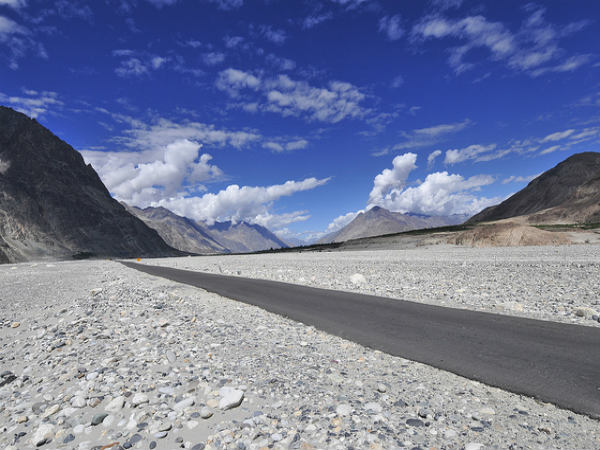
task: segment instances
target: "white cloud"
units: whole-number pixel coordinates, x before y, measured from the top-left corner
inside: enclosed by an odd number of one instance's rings
[[[454,164],[468,160],[478,159],[482,153],[486,153],[491,151],[495,149],[496,145],[495,144],[487,145],[488,146],[475,144],[461,149],[454,149],[446,151],[445,156],[444,163],[449,164]]]
[[[561,132],[556,132],[548,135],[541,139],[540,143],[553,142],[561,140],[562,140],[568,137],[574,133],[576,131],[573,129],[569,129]]]
[[[261,34],[268,40],[278,45],[282,45],[287,40],[287,35],[284,30],[280,29],[276,29],[270,26],[264,25],[260,27]]]
[[[416,163],[417,155],[413,153],[408,153],[397,156],[393,159],[393,169],[385,169],[375,177],[373,187],[369,197],[369,206],[374,205],[388,193],[393,190],[401,190],[405,185],[407,179],[410,172],[416,168]]]
[[[520,183],[529,182],[541,175],[541,173],[536,174],[527,176],[510,176],[502,180],[502,184],[516,183]]]
[[[223,39],[224,43],[227,48],[234,48],[238,46],[242,43],[244,42],[244,38],[240,36],[225,36]]]
[[[428,136],[435,137],[445,134],[454,133],[458,132],[464,129],[472,123],[468,118],[463,121],[454,123],[446,124],[440,124],[435,126],[413,130],[414,134],[419,135],[424,135]]]
[[[393,162],[394,169],[386,169],[380,174],[375,177],[373,189],[369,197],[368,209],[374,206],[380,206],[389,210],[405,213],[410,212],[431,215],[474,214],[487,206],[497,203],[499,199],[495,198],[476,197],[473,192],[477,191],[483,186],[491,184],[495,181],[493,177],[486,175],[478,175],[466,179],[460,175],[446,172],[437,172],[429,174],[423,182],[414,187],[404,188],[409,174],[416,166],[416,155],[408,153],[395,158]]]
[[[204,53],[202,56],[203,60],[206,65],[213,66],[222,63],[225,59],[225,54],[224,54],[220,52],[207,52],[209,53]]]
[[[530,5],[525,8],[530,14],[517,31],[513,32],[502,23],[489,21],[481,15],[465,17],[461,19],[452,19],[437,15],[431,15],[426,17],[413,27],[411,34],[414,41],[451,38],[461,41],[460,45],[450,48],[449,64],[458,75],[474,67],[474,63],[467,61],[467,55],[472,51],[479,48],[488,49],[493,61],[503,61],[512,69],[525,72],[534,77],[550,72],[563,72],[575,70],[590,61],[590,55],[573,55],[557,63],[564,56],[565,51],[559,47],[559,39],[584,28],[588,22],[584,21],[568,24],[561,28],[548,23],[544,17],[545,9]]]
[[[346,214],[336,217],[333,221],[328,224],[327,230],[322,234],[332,233],[341,229],[354,220],[359,214],[365,211],[360,209],[359,211],[346,213]]]
[[[279,153],[286,151],[291,151],[303,149],[308,146],[308,141],[302,139],[286,142],[267,141],[263,143],[263,147]]]
[[[558,145],[553,145],[555,146],[551,146],[539,152],[541,153],[538,154],[543,155],[551,153],[552,153],[560,149],[562,147]]]
[[[40,92],[33,90],[24,89],[23,92],[26,96],[10,96],[0,93],[0,102],[11,105],[15,109],[27,115],[32,118],[37,118],[62,107],[63,103],[59,98],[57,92],[47,91]]]
[[[245,0],[209,0],[210,2],[215,3],[216,3],[219,9],[226,10],[230,10],[239,8],[243,5],[244,1]]]
[[[168,60],[168,59],[163,57],[157,56],[156,56],[151,59],[151,64],[154,70],[155,69],[156,70],[163,66]]]
[[[239,96],[239,91],[246,88],[253,89],[257,89],[261,83],[260,79],[250,73],[231,68],[229,68],[220,72],[215,84],[218,89],[227,92],[230,96],[235,97]]]
[[[338,81],[330,81],[326,87],[314,87],[303,81],[296,81],[286,75],[280,75],[274,78],[262,80],[250,73],[231,68],[220,72],[215,83],[217,88],[227,93],[234,98],[238,97],[242,90],[249,90],[251,95],[255,91],[263,96],[262,101],[247,101],[237,106],[249,111],[266,111],[273,112],[286,116],[304,117],[310,121],[314,120],[331,123],[336,123],[348,118],[358,118],[366,115],[369,111],[362,107],[361,103],[366,97],[357,87],[349,83]]]
[[[170,58],[149,54],[145,52],[140,52],[129,49],[117,49],[112,51],[112,56],[119,58],[125,58],[120,61],[119,66],[115,69],[115,73],[121,77],[139,77],[150,74],[154,70],[158,70],[164,67]]]
[[[174,4],[177,3],[177,0],[146,0],[151,3],[155,6],[159,8],[161,8],[164,6],[169,6]]]
[[[442,153],[442,151],[440,150],[435,150],[429,154],[427,159],[428,161],[428,167],[431,167],[434,163],[437,157],[439,157]]]
[[[187,140],[178,140],[164,147],[140,152],[120,152],[82,151],[85,160],[94,167],[111,193],[119,200],[141,207],[145,207],[164,198],[205,190],[201,183],[217,179],[222,176],[222,172],[217,166],[209,164],[212,156],[206,153],[199,156],[200,144]]]
[[[397,75],[392,81],[391,86],[393,88],[397,88],[401,87],[404,83],[404,79],[401,75]]]
[[[314,27],[324,22],[333,18],[333,14],[330,11],[326,13],[320,14],[310,15],[304,18],[302,22],[302,29],[309,29]]]
[[[349,10],[355,9],[359,7],[363,4],[368,4],[368,0],[331,0],[332,2],[340,5],[345,7]]]
[[[29,30],[25,27],[6,17],[0,15],[0,46],[6,47],[7,51],[5,56],[8,61],[8,67],[13,70],[19,69],[18,61],[26,56],[28,52],[32,51],[42,58],[47,59],[47,54],[43,45],[34,41]]]
[[[121,62],[119,66],[115,70],[116,74],[122,77],[136,76],[140,76],[148,73],[149,71],[148,67],[137,58],[131,58]]]
[[[271,208],[274,202],[285,196],[289,196],[299,192],[313,189],[328,182],[329,178],[322,179],[308,178],[301,181],[288,181],[282,184],[265,187],[258,187],[231,185],[217,193],[207,193],[200,197],[186,197],[180,196],[161,200],[153,205],[166,207],[178,214],[197,220],[202,220],[209,222],[230,220],[237,222],[244,220],[254,222],[262,217],[263,223],[269,217]]]
[[[291,224],[308,220],[312,216],[306,211],[295,211],[290,213],[277,214],[273,214],[269,212],[259,214],[251,218],[247,219],[247,221],[260,225],[274,232],[279,236],[285,235],[295,237],[295,233],[285,227]]]
[[[386,16],[382,17],[379,21],[379,31],[384,33],[390,41],[394,41],[400,39],[404,34],[404,30],[401,24],[401,18],[398,14],[393,16]]]
[[[0,0],[0,6],[6,6],[11,7],[15,9],[18,9],[26,6],[28,1],[24,0]]]

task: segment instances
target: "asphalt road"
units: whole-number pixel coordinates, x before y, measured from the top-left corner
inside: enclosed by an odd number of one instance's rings
[[[558,323],[436,306],[366,295],[308,287],[271,281],[219,275],[124,262],[126,266],[146,273],[204,289],[313,326],[324,331],[375,349],[416,361],[519,394],[530,396],[582,414],[600,418],[600,328]]]

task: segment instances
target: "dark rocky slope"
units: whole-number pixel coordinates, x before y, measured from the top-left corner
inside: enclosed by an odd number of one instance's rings
[[[158,256],[180,254],[165,243],[156,232],[145,225],[142,221],[128,213],[123,206],[113,199],[92,167],[85,164],[81,155],[70,146],[34,120],[9,108],[0,107],[0,261],[7,262],[46,258],[60,258],[89,255],[122,257],[131,256]]]

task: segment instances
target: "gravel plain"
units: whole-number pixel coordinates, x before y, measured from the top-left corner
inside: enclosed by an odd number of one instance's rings
[[[422,449],[591,449],[600,447],[600,421],[544,403],[497,389],[428,366],[378,352],[262,310],[183,285],[145,275],[109,261],[0,265],[0,448],[135,449]],[[577,247],[556,255],[551,248],[538,253],[525,249],[513,257],[499,248],[491,261],[487,252],[456,249],[455,258],[442,248],[411,253],[375,252],[217,257],[147,261],[181,267],[194,264],[198,269],[275,279],[394,296],[412,293],[410,300],[425,299],[424,287],[438,275],[439,282],[429,292],[466,288],[465,295],[447,292],[447,305],[471,307],[469,302],[451,303],[483,288],[509,281],[511,287],[501,291],[516,296],[539,291],[538,297],[553,294],[571,311],[570,298],[589,308],[598,301],[598,248]],[[530,279],[537,268],[538,277],[556,282],[550,287]],[[557,320],[594,322],[572,313]],[[523,300],[523,315],[538,309]],[[493,284],[472,265],[488,276],[496,274]],[[381,283],[397,279],[390,287]],[[476,279],[481,285],[468,286]]]
[[[566,246],[473,248],[444,245],[434,245],[426,247],[398,250],[289,253],[153,259],[143,263],[190,270],[272,280],[323,288],[356,292],[423,303],[593,326],[600,326],[600,245],[576,245]]]

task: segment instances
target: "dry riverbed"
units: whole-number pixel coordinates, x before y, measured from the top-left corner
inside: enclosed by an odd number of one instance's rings
[[[196,289],[146,275],[108,261],[0,265],[0,447],[10,449],[33,448],[98,449],[104,448],[169,449],[180,448],[205,449],[391,449],[596,448],[600,446],[599,421],[416,363],[369,349],[247,305]],[[268,278],[403,297],[412,291],[414,300],[425,296],[423,288],[441,266],[450,266],[447,272],[438,274],[436,291],[465,289],[464,296],[448,291],[448,302],[482,290],[481,286],[468,286],[477,271],[471,267],[479,262],[484,274],[492,274],[492,265],[525,267],[533,273],[535,265],[551,264],[554,275],[542,274],[544,280],[554,279],[557,292],[529,279],[522,292],[563,293],[561,298],[583,298],[590,309],[598,299],[598,279],[588,276],[599,268],[596,248],[565,255],[523,255],[511,263],[508,253],[491,261],[476,253],[460,253],[456,261],[442,253],[389,254],[385,252],[346,254],[278,255],[178,259],[161,263],[229,273]],[[516,270],[512,284],[527,279]],[[563,316],[561,320],[593,320]],[[510,272],[506,267],[495,283]],[[404,277],[390,286],[382,283]],[[494,285],[482,275],[478,280]]]

